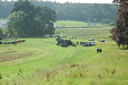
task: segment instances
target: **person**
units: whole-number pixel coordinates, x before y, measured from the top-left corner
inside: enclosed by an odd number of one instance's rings
[[[16,41],[19,43],[20,43],[20,40]]]
[[[99,49],[100,53],[102,53],[102,49],[101,48]]]
[[[101,48],[97,48],[97,53],[102,53],[102,49]]]

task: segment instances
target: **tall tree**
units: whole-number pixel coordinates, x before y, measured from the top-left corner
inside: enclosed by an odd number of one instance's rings
[[[53,24],[56,20],[56,16],[55,12],[51,9],[46,7],[43,7],[35,6],[32,4],[27,0],[19,0],[19,1],[15,3],[13,8],[9,17],[8,27],[10,34],[10,36],[14,35],[18,35],[20,37],[35,37],[44,36],[46,34],[53,34],[55,30],[53,26]]]
[[[119,6],[120,7],[118,11],[119,19],[118,19],[116,27],[112,29],[112,31],[113,39],[117,42],[118,46],[122,45],[123,47],[127,46],[128,48],[128,0],[114,0],[114,3],[117,3]]]

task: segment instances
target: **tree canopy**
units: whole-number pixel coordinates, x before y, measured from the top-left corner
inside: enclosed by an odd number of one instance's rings
[[[78,21],[93,22],[97,22],[111,24],[115,24],[117,20],[117,16],[116,13],[118,9],[118,7],[113,4],[95,4],[79,3],[63,3],[49,2],[48,1],[46,2],[42,0],[41,1],[33,0],[28,0],[32,3],[37,6],[43,7],[45,6],[49,7],[54,10],[56,11],[57,20],[73,20]],[[12,4],[13,6],[14,2],[0,2],[0,8],[1,12],[0,14],[0,18],[4,18],[8,17],[9,12],[12,10]]]
[[[120,7],[118,11],[119,19],[118,19],[116,27],[112,29],[113,39],[117,42],[118,46],[122,45],[123,47],[127,46],[128,48],[128,0],[115,0],[112,2],[117,3],[118,6],[119,4],[119,8]]]
[[[11,36],[28,37],[36,37],[43,36],[47,34],[54,34],[55,29],[54,29],[53,25],[53,22],[57,21],[56,20],[56,15],[54,11],[50,8],[46,7],[35,6],[30,2],[27,0],[20,0],[14,4],[13,9],[12,9],[10,14],[9,17],[8,27],[10,35]]]

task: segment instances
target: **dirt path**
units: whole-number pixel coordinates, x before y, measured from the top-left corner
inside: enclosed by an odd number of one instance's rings
[[[0,63],[4,62],[8,62],[9,61],[21,59],[27,57],[31,57],[33,54],[33,52],[28,52],[30,53],[18,54],[13,55],[15,54],[11,55],[8,55],[7,57],[7,55],[0,57]]]

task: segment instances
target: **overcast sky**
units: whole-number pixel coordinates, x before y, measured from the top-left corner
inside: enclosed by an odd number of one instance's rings
[[[54,1],[64,3],[65,2],[69,2],[67,1],[71,2],[75,2],[80,3],[78,2],[83,3],[112,3],[113,0],[43,0],[46,1]]]

